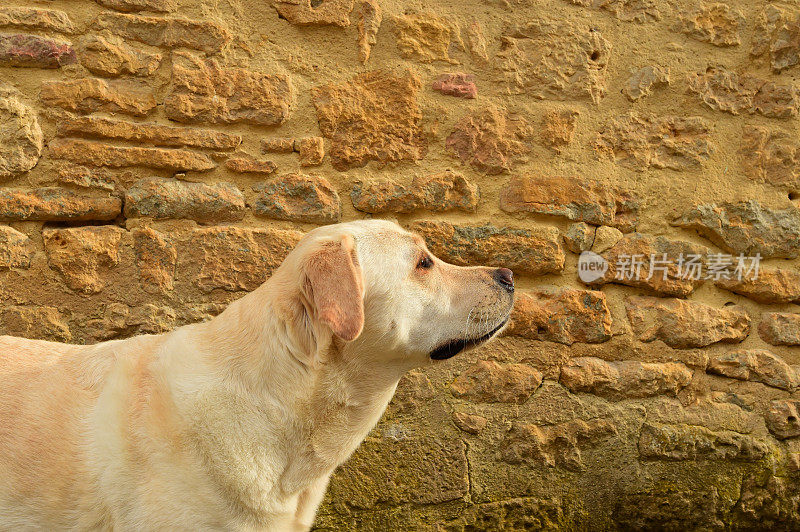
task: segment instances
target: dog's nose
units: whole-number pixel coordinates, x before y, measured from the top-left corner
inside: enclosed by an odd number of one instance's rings
[[[513,292],[514,290],[513,272],[507,268],[500,268],[494,271],[494,279],[502,286],[507,290]]]

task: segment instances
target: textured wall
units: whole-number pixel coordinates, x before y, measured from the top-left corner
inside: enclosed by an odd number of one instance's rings
[[[800,312],[800,148],[796,77],[800,71],[800,5],[796,2],[669,0],[277,0],[2,0],[0,18],[0,333],[84,343],[160,331],[207,318],[264,280],[299,237],[317,224],[387,215],[423,233],[436,253],[453,263],[507,265],[517,273],[519,300],[509,332],[492,346],[408,375],[380,425],[334,479],[317,523],[324,529],[664,528],[673,530],[800,526]],[[762,276],[745,282],[681,279],[673,266],[666,277],[617,280],[617,261],[627,256],[720,253],[762,254]],[[610,259],[610,270],[590,287],[577,280],[577,253],[590,248]]]

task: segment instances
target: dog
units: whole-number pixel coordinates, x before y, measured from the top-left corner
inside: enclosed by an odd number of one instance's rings
[[[508,321],[514,298],[513,272],[504,268],[453,266],[431,255],[422,238],[387,220],[364,220],[320,227],[308,232],[263,285],[234,302],[213,319],[159,335],[145,335],[86,346],[0,336],[0,531],[108,530],[123,531],[166,530],[309,530],[333,471],[351,455],[383,414],[404,372],[448,358],[495,337]]]

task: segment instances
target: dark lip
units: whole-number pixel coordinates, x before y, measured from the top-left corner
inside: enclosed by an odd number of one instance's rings
[[[467,348],[477,346],[490,338],[502,328],[506,323],[509,318],[505,318],[499,325],[489,332],[479,338],[467,339],[459,339],[451,341],[433,350],[430,354],[430,358],[434,360],[445,360],[451,358]]]

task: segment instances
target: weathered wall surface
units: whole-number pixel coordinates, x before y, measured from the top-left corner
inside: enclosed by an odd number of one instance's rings
[[[2,0],[0,21],[0,333],[83,343],[160,331],[207,318],[265,279],[303,232],[321,223],[388,215],[424,233],[435,253],[454,263],[506,265],[517,272],[519,301],[509,333],[491,346],[407,376],[385,417],[351,461],[336,474],[317,523],[322,529],[439,530],[539,529],[693,529],[800,528],[800,271],[800,144],[796,77],[800,71],[800,6],[797,1],[605,0],[384,1],[378,0]],[[764,259],[758,281],[681,280],[673,267],[667,279],[616,280],[617,259],[629,255],[709,253],[760,254]],[[578,252],[591,248],[611,260],[609,273],[591,286],[582,285],[576,274]]]

